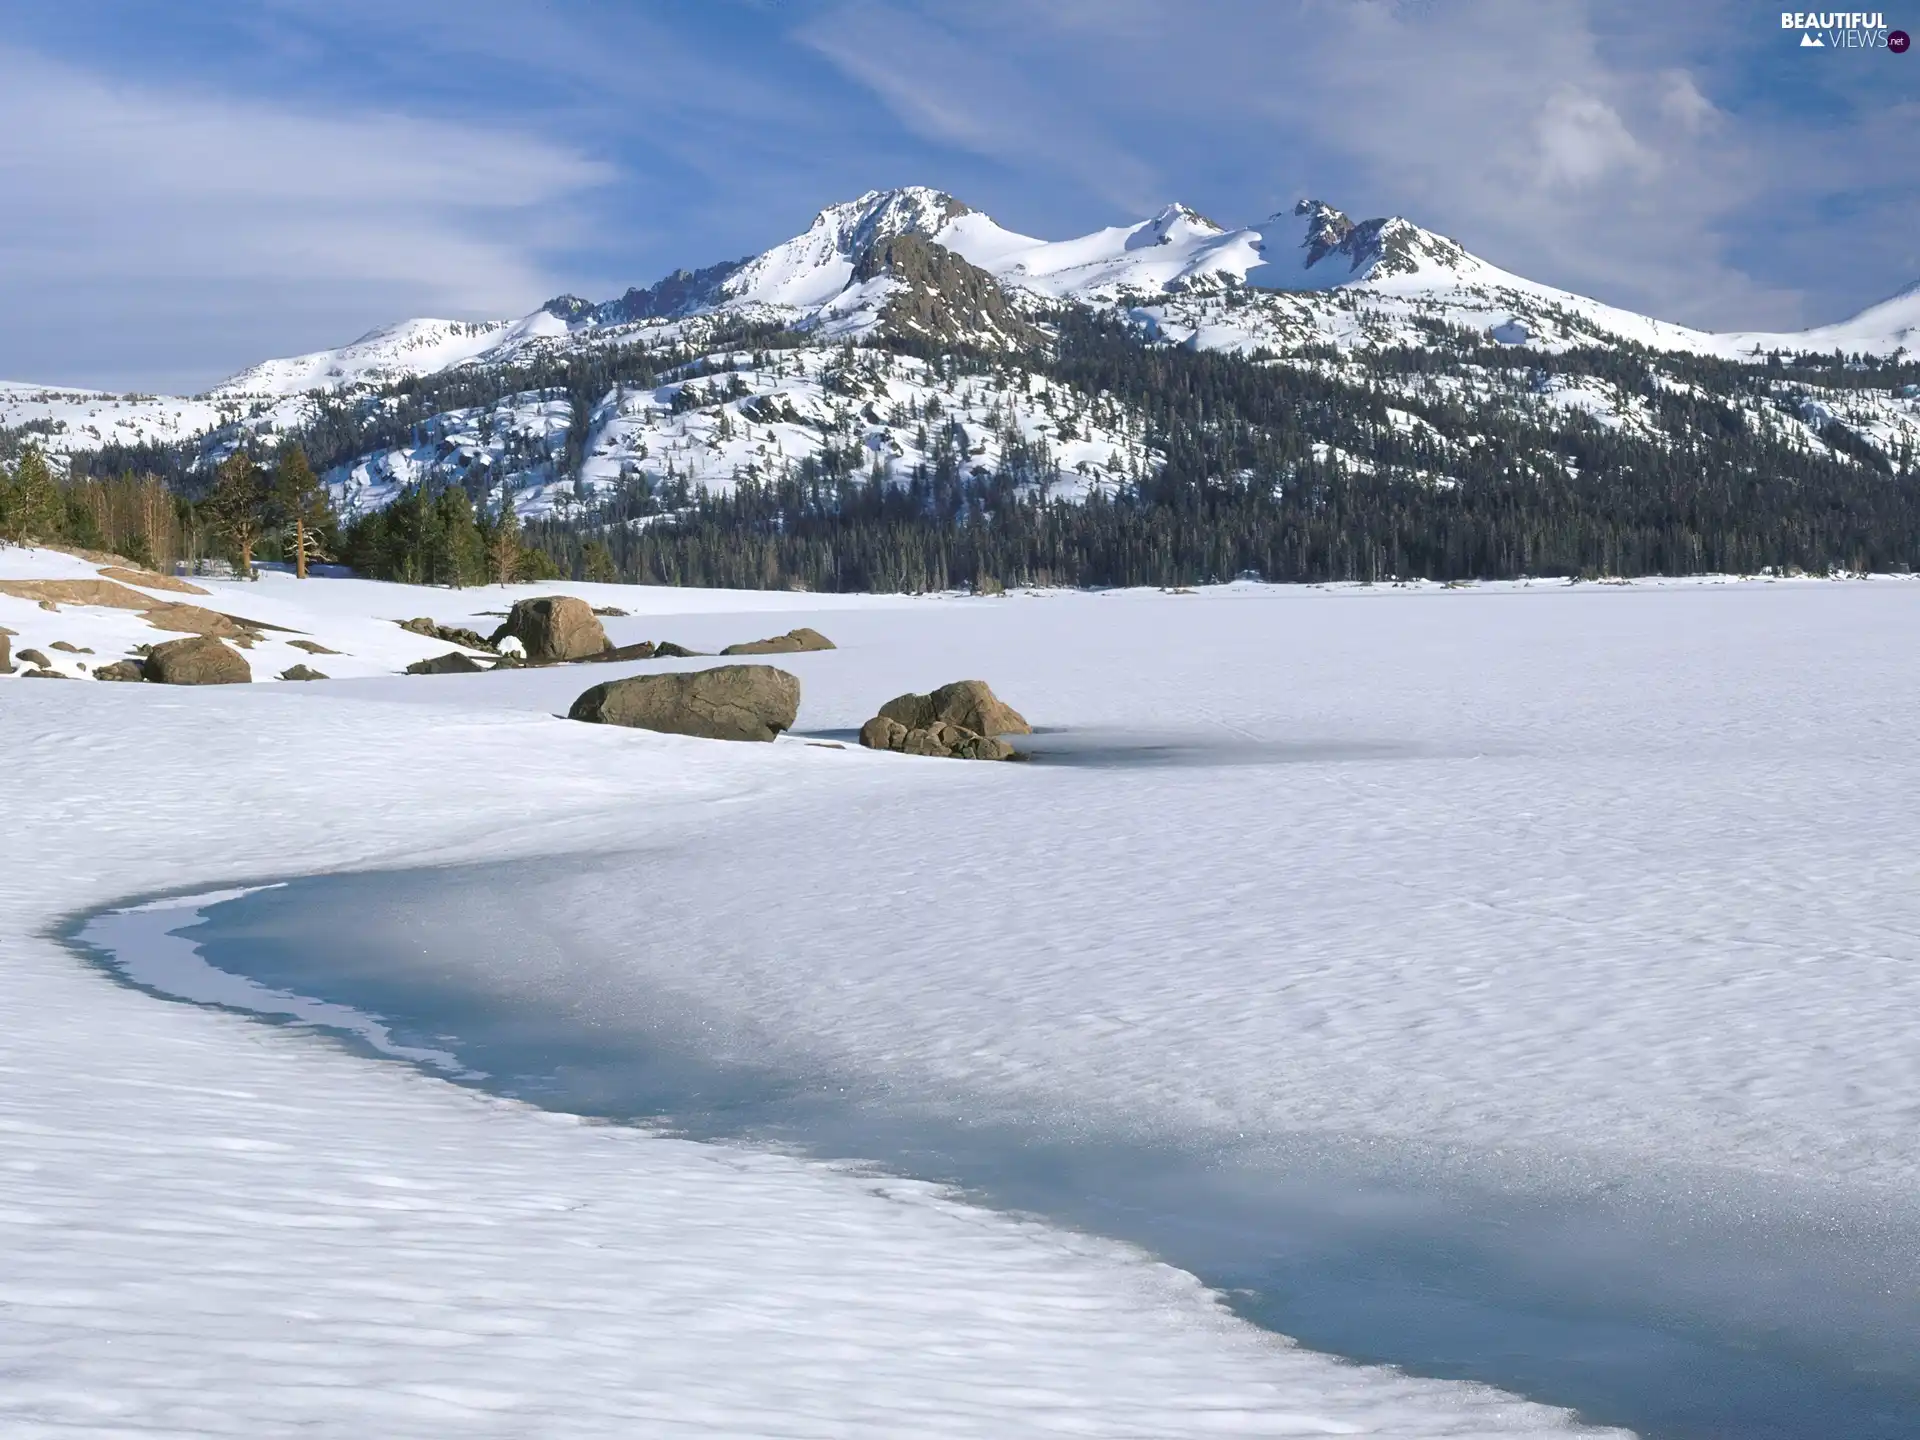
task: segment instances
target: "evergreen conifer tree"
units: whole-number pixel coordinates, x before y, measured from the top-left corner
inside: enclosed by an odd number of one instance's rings
[[[59,489],[38,446],[28,445],[14,468],[11,478],[0,489],[0,514],[7,538],[23,543],[62,539],[65,509]]]
[[[273,502],[280,522],[291,529],[289,547],[297,578],[306,579],[309,561],[326,558],[325,537],[335,523],[327,488],[315,474],[302,447],[293,443],[282,450],[275,470]]]
[[[232,549],[240,574],[245,578],[254,578],[253,553],[262,536],[266,515],[266,496],[260,470],[249,451],[237,448],[218,468],[214,487],[207,503],[215,531]]]

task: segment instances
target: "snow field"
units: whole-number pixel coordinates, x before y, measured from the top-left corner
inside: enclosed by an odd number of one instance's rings
[[[1561,1417],[1493,1393],[1330,1362],[1230,1320],[1191,1280],[1113,1246],[971,1209],[928,1189],[768,1155],[668,1141],[503,1104],[233,1016],[153,1001],[82,965],[50,935],[66,916],[129,894],[242,882],[321,869],[580,853],[698,841],[718,816],[860,795],[940,805],[1005,772],[783,743],[736,747],[568,724],[551,716],[556,697],[606,676],[597,669],[190,690],[82,685],[9,686],[0,715],[9,817],[0,896],[0,1427],[10,1435],[723,1434],[786,1436],[1311,1434],[1478,1435],[1557,1432]],[[700,643],[813,619],[848,636],[849,651],[790,658],[811,686],[806,722],[834,723],[933,670],[980,659],[939,622],[1050,602],[869,601],[604,589],[643,614],[613,627],[670,624]],[[493,598],[345,582],[275,580],[229,586],[320,633],[410,610],[452,621]],[[1076,597],[1061,609],[1100,630],[1106,601]]]

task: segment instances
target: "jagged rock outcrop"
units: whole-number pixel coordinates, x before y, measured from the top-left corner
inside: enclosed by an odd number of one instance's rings
[[[328,676],[303,664],[295,664],[280,674],[279,678],[284,681],[309,681],[326,680]]]
[[[509,635],[521,641],[528,663],[541,664],[590,658],[609,648],[608,639],[599,619],[585,601],[569,596],[548,596],[515,602],[506,621],[489,638],[488,644],[496,646]]]
[[[724,656],[798,653],[836,649],[833,642],[816,630],[806,627],[799,627],[783,635],[755,641],[738,643],[726,647],[719,653]]]
[[[699,671],[625,678],[594,686],[577,698],[569,712],[570,719],[721,740],[769,742],[794,725],[801,693],[800,681],[793,674],[768,666],[724,666]]]
[[[212,636],[195,635],[155,646],[146,658],[145,677],[155,683],[182,685],[250,683],[251,671],[246,659]]]
[[[901,233],[875,242],[855,256],[853,274],[856,283],[885,275],[900,283],[878,312],[883,326],[898,335],[940,343],[962,340],[1021,348],[1040,345],[1045,337],[1015,311],[998,281],[988,272],[919,234]]]
[[[143,682],[146,678],[143,662],[133,659],[122,659],[100,667],[94,673],[96,680],[121,683]]]

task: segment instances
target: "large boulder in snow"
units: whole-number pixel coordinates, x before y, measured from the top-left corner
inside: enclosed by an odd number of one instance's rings
[[[148,680],[157,683],[183,685],[246,683],[251,681],[250,667],[243,657],[213,637],[196,635],[155,646],[147,656],[145,671]]]
[[[894,721],[910,731],[927,729],[941,721],[981,736],[1031,733],[1031,727],[1019,713],[998,699],[984,681],[967,680],[944,685],[930,694],[908,694],[897,697],[881,707],[878,716]]]
[[[799,627],[783,635],[756,641],[739,643],[725,647],[720,653],[724,656],[797,653],[836,649],[833,642],[819,632],[808,627]]]
[[[10,650],[10,633],[0,628],[0,674],[7,674],[12,672],[13,668]]]
[[[797,676],[772,667],[735,665],[690,672],[632,677],[608,682],[585,691],[568,711],[571,719],[707,738],[738,741],[770,741],[793,726],[802,690]]]
[[[599,619],[585,601],[569,596],[548,596],[515,602],[505,623],[489,638],[494,646],[510,635],[522,642],[528,663],[539,664],[591,658],[608,648],[608,639]]]

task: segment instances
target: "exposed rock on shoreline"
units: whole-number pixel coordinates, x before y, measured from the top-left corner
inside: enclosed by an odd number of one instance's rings
[[[598,685],[581,694],[569,711],[569,719],[722,740],[769,742],[794,725],[802,689],[796,676],[769,666],[736,665],[689,672],[625,678]]]
[[[808,627],[799,627],[783,635],[750,642],[743,642],[725,647],[720,653],[724,656],[797,653],[830,650],[836,648],[833,642],[819,632]]]
[[[1017,752],[997,735],[1031,733],[1031,728],[1021,715],[998,699],[985,682],[970,680],[948,684],[928,694],[906,694],[889,701],[860,730],[861,745],[908,754],[987,760],[1007,760]]]

